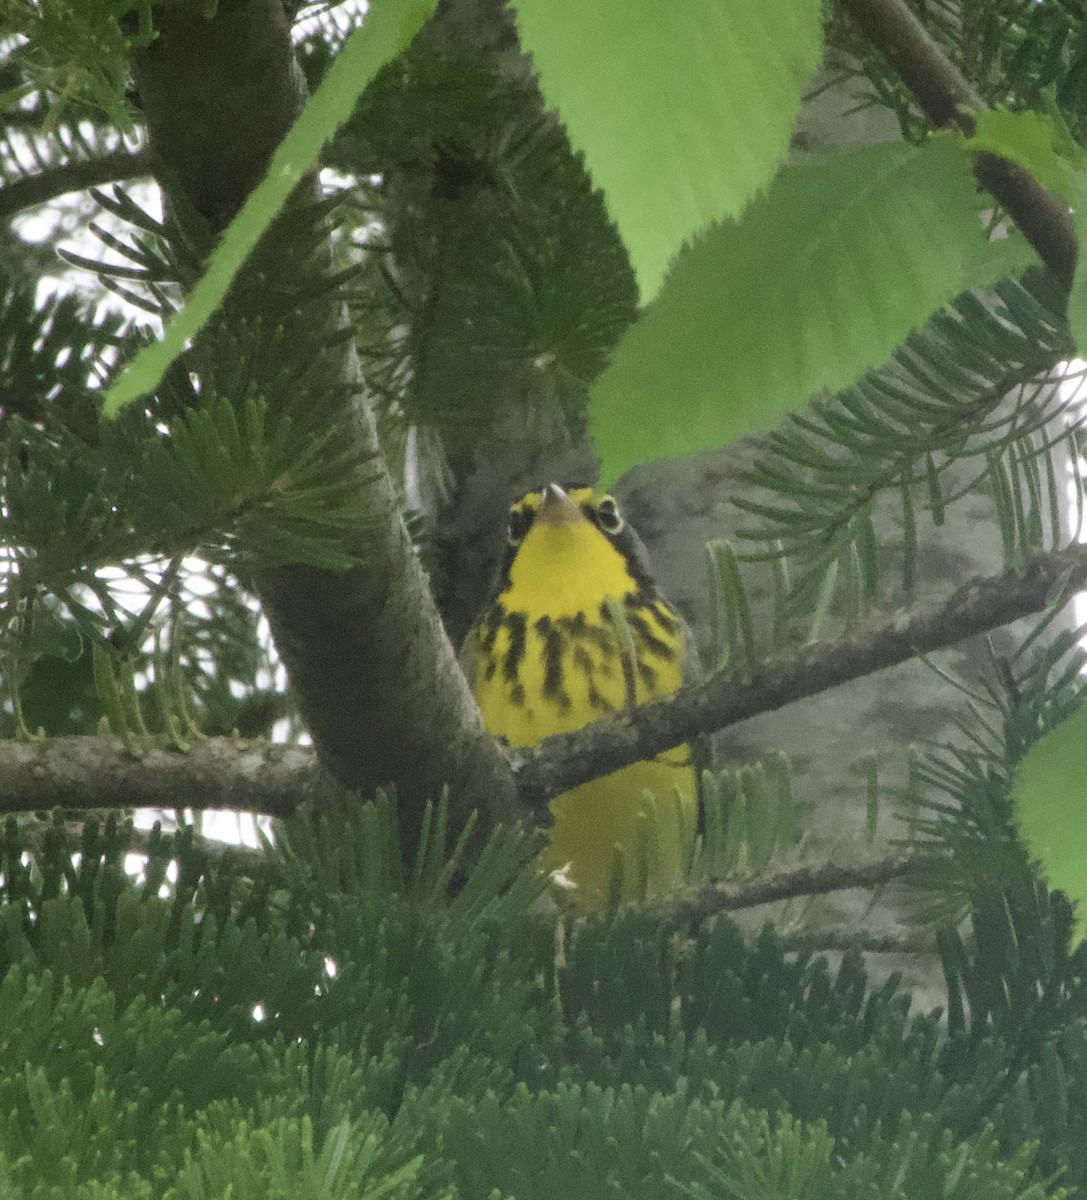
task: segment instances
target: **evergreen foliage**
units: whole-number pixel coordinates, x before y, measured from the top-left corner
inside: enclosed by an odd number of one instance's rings
[[[86,824],[76,842],[58,820],[34,836],[9,819],[3,834],[0,936],[0,1176],[11,1194],[36,1196],[338,1195],[454,1196],[634,1194],[822,1196],[834,1186],[849,1196],[1044,1197],[1084,1186],[1082,1067],[1087,1048],[1082,1017],[1068,1014],[1047,1034],[1022,1007],[997,1024],[941,1027],[937,1015],[912,1015],[894,980],[873,988],[856,953],[831,970],[825,960],[787,950],[769,927],[752,945],[723,917],[683,938],[648,911],[560,926],[566,944],[556,953],[555,918],[531,905],[541,886],[530,862],[535,842],[499,832],[455,896],[447,894],[461,851],[448,852],[440,809],[414,865],[401,866],[392,805],[327,797],[320,818],[308,812],[287,822],[269,853],[211,853],[188,831],[152,837],[139,875],[125,871],[132,831],[115,820]],[[990,990],[1013,966],[1015,946],[998,940],[981,947],[973,969]]]
[[[1062,393],[1053,367],[1075,353],[1062,317],[1063,298],[1041,272],[1028,272],[1021,282],[1001,281],[988,301],[966,292],[907,340],[888,364],[830,398],[817,400],[807,414],[793,416],[765,438],[747,480],[753,489],[735,500],[754,520],[739,532],[748,560],[785,558],[791,569],[785,612],[810,610],[816,592],[833,571],[832,584],[863,598],[848,609],[862,608],[885,582],[887,557],[901,559],[901,586],[908,592],[916,587],[918,546],[924,519],[942,526],[954,504],[982,490],[990,496],[1002,534],[1007,566],[1019,566],[1030,553],[1060,545],[1066,521],[1068,483],[1080,490],[1082,478],[1061,468],[1060,456],[1078,461],[1081,419],[1067,389]],[[890,492],[901,507],[902,544],[879,547],[873,521],[876,503]],[[972,486],[946,482],[961,463],[971,464]]]
[[[935,931],[947,985],[946,1015],[913,1011],[896,978],[874,983],[856,950],[833,965],[767,926],[753,938],[724,916],[690,925],[645,905],[577,923],[549,909],[533,863],[538,838],[500,828],[480,847],[438,807],[427,810],[415,857],[404,862],[393,802],[327,794],[281,825],[258,853],[212,847],[188,828],[142,840],[123,819],[9,818],[0,834],[0,1197],[69,1198],[368,1197],[391,1200],[622,1195],[769,1200],[1027,1200],[1087,1196],[1087,947],[1074,948],[1070,901],[1045,885],[1012,826],[1011,780],[1033,744],[1081,705],[1080,662],[1070,635],[1033,639],[970,701],[959,746],[933,746],[918,765],[911,834],[918,927]],[[158,320],[169,319],[198,276],[210,232],[177,202],[161,220],[124,189],[94,194],[109,265],[68,253],[94,276],[82,296],[37,288],[47,253],[7,236],[0,271],[0,667],[4,737],[92,733],[104,717],[135,752],[149,729],[174,738],[263,729],[280,709],[247,586],[253,572],[275,566],[362,567],[376,527],[368,485],[376,452],[351,429],[340,351],[356,336],[387,448],[425,442],[423,500],[433,500],[512,401],[584,432],[588,390],[637,313],[634,273],[606,204],[563,127],[489,55],[423,38],[381,72],[327,149],[340,191],[284,211],[200,336],[153,392],[100,422],[101,390],[151,335],[98,305],[108,291]],[[778,643],[817,633],[833,603],[858,616],[897,560],[906,590],[923,586],[918,541],[965,496],[989,495],[1010,566],[1061,540],[1065,453],[1082,501],[1079,417],[1054,386],[1054,368],[1073,353],[1062,297],[1038,274],[956,297],[880,367],[765,438],[751,474],[743,552],[711,546],[716,666],[759,661],[740,560],[771,562]],[[26,40],[27,6],[0,3],[3,183],[95,161],[141,123],[128,98],[128,54],[153,40],[155,11],[146,0],[54,0]],[[989,101],[1018,108],[1056,103],[1074,134],[1084,133],[1083,16],[1072,0],[916,3],[915,8]],[[688,865],[688,884],[753,877],[802,853],[785,762],[707,777],[704,828]],[[899,83],[832,18],[830,29],[914,142],[928,132]],[[316,88],[341,41],[323,30],[302,40],[301,59]],[[793,285],[780,274],[737,303],[785,318]],[[880,540],[872,512],[887,495],[901,510],[903,538]],[[618,417],[648,430],[670,398],[666,388]],[[863,245],[875,275],[912,224]],[[677,320],[669,346],[676,362],[692,360],[698,333]],[[795,324],[783,336],[807,378],[826,345],[805,350]],[[857,311],[872,307],[846,269],[838,283]],[[973,235],[976,200],[962,159],[958,167]],[[693,421],[673,420],[682,449],[698,443]],[[975,466],[969,487],[948,482],[964,461]],[[758,249],[778,244],[781,228],[768,221]]]
[[[573,156],[564,127],[546,118],[537,97],[502,76],[492,60],[467,45],[454,47],[421,38],[380,73],[325,156],[331,165],[359,180],[381,180],[356,194],[355,229],[377,222],[384,236],[362,242],[363,269],[352,295],[353,315],[367,363],[367,380],[387,407],[441,436],[446,452],[455,462],[496,418],[510,392],[523,392],[526,412],[557,410],[573,431],[584,425],[585,390],[635,315],[637,292],[626,253],[580,158]],[[328,47],[322,41],[305,60],[313,77]]]
[[[114,316],[96,317],[92,306],[72,295],[35,301],[24,282],[10,282],[5,364],[15,402],[4,409],[3,478],[8,569],[0,576],[8,668],[3,673],[17,724],[29,702],[48,732],[90,730],[104,709],[115,732],[186,725],[189,704],[208,707],[209,728],[231,729],[241,708],[228,689],[232,678],[252,697],[266,656],[253,640],[255,618],[235,583],[259,561],[346,567],[358,559],[346,542],[367,529],[366,478],[369,454],[336,419],[346,386],[330,375],[328,361],[346,334],[314,325],[308,307],[346,285],[343,273],[329,278],[320,267],[331,205],[324,202],[287,213],[250,262],[249,270],[184,366],[172,370],[154,396],[99,425],[99,389],[118,357],[146,339],[139,328]],[[68,261],[100,270],[102,281],[131,303],[165,317],[195,269],[187,242],[120,192],[97,195],[107,214],[126,223],[124,235],[100,228],[100,239],[125,263],[105,265],[69,252]],[[91,649],[105,656],[123,681],[139,673],[165,683],[169,662],[177,668],[172,686],[158,688],[155,712],[124,716],[96,681],[100,704],[87,704],[84,685],[66,707],[34,692],[44,684],[85,681]],[[136,584],[147,590],[141,609],[133,618],[123,597]],[[196,608],[188,578],[207,583]],[[283,269],[290,280],[291,307],[284,309]],[[203,560],[185,564],[195,550]]]

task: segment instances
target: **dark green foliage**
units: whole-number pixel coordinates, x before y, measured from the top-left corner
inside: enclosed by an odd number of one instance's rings
[[[1001,1136],[1028,1123],[1040,1132],[1042,1164],[1074,1181],[1084,1179],[1087,1132],[1085,1022],[1087,1015],[1087,943],[1071,951],[1072,911],[1064,895],[1045,888],[1012,829],[1011,772],[1035,742],[1065,719],[1083,699],[1081,630],[1051,635],[1046,623],[1008,660],[996,659],[992,678],[972,698],[972,719],[962,722],[963,744],[933,749],[918,772],[921,802],[913,820],[921,847],[935,852],[916,881],[923,910],[944,919],[939,942],[948,988],[948,1043],[943,1056],[946,1071],[957,1077],[975,1054],[988,1055],[990,1119]]]
[[[384,798],[366,806],[329,796],[319,818],[302,814],[278,830],[275,850],[211,852],[186,832],[151,837],[140,876],[125,872],[130,830],[89,824],[76,845],[60,824],[21,828],[9,820],[0,842],[0,1179],[11,1196],[307,1195],[437,1197],[662,1195],[788,1197],[1003,1197],[1034,1200],[1059,1195],[1055,1175],[1078,1196],[1087,1176],[1087,1033],[1071,999],[1035,1038],[1022,1036],[1034,1013],[993,1021],[980,1009],[944,1033],[936,1016],[911,1016],[894,980],[872,989],[856,954],[831,971],[823,960],[788,951],[769,928],[751,945],[723,918],[684,936],[646,911],[562,926],[532,904],[542,885],[530,864],[535,842],[500,832],[465,876],[460,850],[447,851],[443,809],[430,816],[416,864],[402,865],[392,810]],[[1014,969],[1015,948],[984,937],[966,952],[980,987],[997,990]]]
[[[105,713],[95,687],[92,656],[79,634],[66,630],[63,642],[51,653],[44,653],[33,661],[23,678],[20,690],[22,715],[28,729],[33,731],[48,730],[59,736],[86,733],[96,729]],[[0,718],[0,732],[6,737],[12,737],[16,731],[14,716],[5,713]]]
[[[123,321],[114,314],[97,321],[90,319],[83,306],[73,296],[55,296],[36,306],[33,286],[0,268],[0,402],[0,433],[6,431],[7,423],[16,417],[33,424],[43,423],[47,417],[86,442],[97,439],[97,411],[87,385],[94,379],[106,348],[116,343]]]
[[[774,1131],[767,1123],[759,1132],[759,1153],[752,1155],[749,1140],[736,1136],[723,1138],[718,1150],[720,1162],[707,1165],[706,1181],[698,1180],[685,1191],[693,1197],[724,1196],[755,1200],[783,1197],[799,1200],[839,1200],[927,1198],[937,1196],[982,1200],[992,1196],[1037,1200],[1049,1194],[1043,1184],[1025,1182],[1031,1151],[1022,1149],[1010,1165],[1002,1160],[996,1140],[988,1130],[958,1145],[946,1130],[941,1137],[926,1120],[915,1127],[907,1120],[899,1134],[881,1148],[882,1154],[845,1163],[826,1152],[826,1133],[817,1126],[812,1131],[786,1120]]]
[[[91,304],[71,297],[35,303],[32,289],[17,280],[0,279],[0,359],[5,386],[0,413],[0,490],[9,568],[0,575],[0,670],[12,703],[4,725],[56,733],[92,731],[104,711],[118,734],[145,726],[184,737],[191,716],[208,732],[231,730],[254,695],[268,656],[256,637],[256,613],[239,586],[256,559],[345,567],[359,560],[368,522],[367,487],[370,453],[340,421],[345,389],[332,365],[344,335],[312,320],[313,304],[344,285],[344,277],[327,278],[319,260],[330,210],[326,204],[292,210],[257,254],[199,348],[173,369],[156,395],[99,426],[97,385],[115,369],[115,350],[124,355],[146,335],[114,318],[95,320]],[[98,197],[112,218],[127,223],[124,236],[100,232],[111,251],[125,255],[128,265],[104,269],[112,285],[164,317],[195,268],[184,239],[119,193]],[[93,655],[108,662],[128,700],[114,698]],[[136,711],[134,684],[154,680],[154,694]]]
[[[382,180],[359,198],[382,224],[389,263],[356,294],[361,329],[374,326],[373,306],[384,312],[371,335],[372,379],[411,421],[441,432],[457,451],[506,410],[512,400],[558,408],[575,428],[583,419],[584,391],[634,316],[638,297],[624,248],[580,159],[572,153],[565,131],[519,83],[505,80],[491,60],[465,46],[452,52],[436,39],[422,38],[377,77],[331,150],[330,162],[357,177]],[[388,334],[396,324],[408,327],[407,340],[398,345]]]
[[[1039,883],[1009,827],[1007,779],[1026,747],[1079,699],[1075,671],[1051,651],[994,690],[965,747],[929,759],[915,832],[929,871],[916,879],[929,916],[940,918],[949,1015],[911,1013],[895,979],[873,987],[857,953],[834,965],[788,948],[770,928],[750,942],[725,918],[678,930],[648,910],[577,924],[542,910],[531,839],[499,832],[469,870],[465,845],[448,847],[443,810],[429,816],[416,863],[403,864],[391,805],[332,797],[283,826],[261,854],[208,848],[189,831],[140,843],[115,820],[71,836],[62,823],[8,822],[0,836],[0,1197],[404,1197],[630,1197],[1020,1200],[1087,1192],[1087,1048],[1083,951],[1070,952],[1068,904]],[[377,80],[327,159],[358,183],[333,202],[293,210],[258,251],[211,328],[155,395],[99,428],[95,385],[146,336],[74,299],[39,302],[14,266],[0,282],[0,494],[8,569],[0,577],[0,671],[8,691],[2,731],[89,732],[104,712],[122,728],[224,731],[250,717],[258,732],[278,713],[243,584],[254,562],[356,563],[364,540],[368,459],[345,431],[343,378],[334,366],[346,332],[311,319],[334,295],[349,308],[393,445],[409,424],[454,460],[511,401],[578,427],[585,388],[632,317],[636,291],[620,242],[559,124],[472,50],[442,51],[424,39]],[[974,456],[979,484],[991,488],[1011,562],[1052,536],[1055,486],[1049,424],[1060,406],[1029,385],[1069,349],[1058,302],[1032,285],[1006,285],[991,308],[965,297],[913,339],[894,363],[771,439],[757,469],[756,536],[795,561],[792,602],[810,601],[840,560],[871,593],[877,576],[871,504],[886,489],[901,494],[910,579],[921,506],[938,522],[957,497],[944,483],[949,463]],[[26,93],[29,72],[50,91],[4,120],[11,136],[56,121],[31,149],[41,168],[95,157],[116,144],[76,125],[66,105],[96,103],[125,121],[125,38],[147,38],[151,5],[71,0],[22,66],[0,57],[5,93]],[[1061,0],[924,5],[934,31],[987,86],[988,99],[1031,104],[1052,84],[1073,125],[1084,95],[1079,7]],[[194,243],[117,192],[98,199],[116,225],[99,235],[124,264],[101,272],[101,284],[152,314],[166,316],[199,267]],[[111,26],[79,80],[81,17]],[[873,83],[915,137],[923,128],[897,88],[875,73]],[[329,46],[315,38],[308,67],[319,78]],[[195,606],[199,550],[211,589]],[[331,269],[324,243],[337,241],[348,267]],[[1011,415],[998,410],[1005,390],[1024,385]],[[120,595],[132,583],[144,588],[134,613]],[[5,183],[23,176],[8,156],[0,165]]]
[[[716,1102],[707,1105],[690,1101],[682,1091],[667,1096],[638,1087],[610,1090],[561,1084],[553,1090],[534,1092],[522,1085],[505,1101],[492,1093],[475,1102],[460,1097],[444,1104],[438,1135],[456,1150],[454,1180],[463,1196],[487,1196],[497,1187],[499,1194],[534,1200],[557,1195],[583,1200],[612,1194],[649,1199],[660,1195],[668,1179],[686,1182],[702,1174],[694,1156],[712,1152],[714,1139],[743,1122],[744,1114]]]
[[[98,147],[98,133],[90,124],[106,116],[119,130],[128,131],[132,125],[132,112],[125,93],[128,76],[128,53],[134,45],[146,46],[153,37],[150,0],[59,0],[43,9],[13,2],[0,6],[0,34],[3,95],[18,115],[4,117],[7,128],[31,131],[34,158],[55,161],[59,156],[73,162],[93,155]],[[9,178],[20,173],[13,163],[1,172]]]
[[[970,716],[957,722],[960,738],[952,745],[932,747],[917,767],[918,805],[912,816],[913,832],[921,847],[937,852],[930,860],[921,895],[930,904],[926,912],[956,925],[982,904],[1001,903],[1005,894],[1013,895],[1017,912],[1034,911],[1037,923],[1027,939],[1036,953],[1051,956],[1043,947],[1064,939],[1058,928],[1065,920],[1036,887],[1035,876],[1012,826],[1011,775],[1033,744],[1069,716],[1081,701],[1084,652],[1078,643],[1083,630],[1052,631],[1051,626],[1060,611],[1056,609],[1011,657],[994,659],[991,676],[969,692]]]

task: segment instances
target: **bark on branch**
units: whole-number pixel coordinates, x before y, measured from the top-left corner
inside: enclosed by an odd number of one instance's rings
[[[1032,558],[1023,569],[967,582],[947,597],[926,599],[894,615],[889,621],[837,641],[802,647],[764,661],[748,678],[725,672],[683,687],[673,696],[604,718],[576,732],[551,737],[536,746],[511,752],[522,800],[533,809],[578,784],[686,742],[697,735],[711,733],[921,655],[955,645],[962,640],[1042,610],[1054,593],[1076,591],[1087,578],[1087,546],[1078,545]]]
[[[1087,546],[1080,545],[1031,558],[1024,569],[968,582],[943,600],[924,600],[882,624],[837,641],[817,644],[765,662],[747,679],[723,673],[684,687],[672,697],[603,719],[575,733],[551,737],[538,746],[506,751],[526,808],[540,812],[551,796],[671,747],[927,653],[1042,610],[1051,599],[1067,597],[1087,580]],[[199,740],[188,754],[157,748],[136,760],[113,738],[55,738],[36,743],[0,741],[0,812],[53,808],[161,807],[220,808],[284,815],[319,789],[322,775],[312,750],[227,739]]]
[[[717,882],[692,896],[654,905],[654,910],[664,912],[672,923],[699,922],[717,914],[742,910],[785,900],[853,889],[873,889],[903,876],[910,870],[913,860],[910,854],[894,854],[870,862],[855,864],[826,863],[783,870],[770,877],[751,883]]]
[[[304,801],[324,794],[331,781],[318,764],[312,748],[251,743],[225,738],[200,740],[185,754],[165,748],[149,748],[138,758],[126,752],[113,737],[74,737],[0,743],[0,811],[35,811],[149,807],[167,810],[190,808],[198,811],[215,807],[287,817]],[[715,883],[690,896],[653,906],[675,924],[698,922],[712,916],[786,900],[844,890],[875,888],[907,874],[914,858],[908,854],[895,854],[865,863],[806,865],[783,870],[755,882]],[[899,943],[864,947],[901,950]],[[139,849],[140,833],[135,832],[133,849]]]
[[[214,808],[287,816],[303,801],[327,789],[330,782],[311,747],[283,746],[225,738],[200,739],[185,753],[164,745],[147,745],[139,758],[133,755],[113,736],[47,738],[37,742],[0,741],[0,812],[145,808],[172,809],[187,808],[199,811]]]

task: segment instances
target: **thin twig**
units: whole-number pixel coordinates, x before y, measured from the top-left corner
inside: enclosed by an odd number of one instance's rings
[[[904,0],[838,0],[868,44],[884,56],[936,127],[954,126],[969,134],[974,130],[970,112],[985,109],[985,103],[959,69],[945,55]],[[1066,204],[1017,166],[992,154],[975,155],[975,175],[983,187],[998,200],[1047,266],[1066,288],[1071,286],[1078,257],[1072,217]]]
[[[791,950],[811,953],[844,952],[855,950],[868,954],[886,954],[924,956],[934,956],[937,952],[935,936],[931,931],[923,930],[911,933],[889,934],[873,934],[857,930],[840,930],[829,929],[820,931],[789,933],[779,931],[779,936],[784,945]]]
[[[784,870],[768,878],[751,883],[715,883],[692,896],[684,897],[654,907],[674,922],[701,921],[716,914],[742,910],[785,900],[853,889],[872,889],[904,875],[912,867],[913,857],[908,854],[894,854],[867,863],[846,865],[827,863]]]
[[[153,168],[153,159],[149,150],[145,148],[135,151],[119,150],[94,158],[70,162],[23,177],[0,188],[0,219],[9,217],[25,209],[50,201],[64,194],[110,183],[151,175]]]

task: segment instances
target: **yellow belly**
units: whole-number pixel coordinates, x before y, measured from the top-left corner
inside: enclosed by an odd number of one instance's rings
[[[693,840],[697,818],[695,770],[688,764],[689,751],[682,747],[657,760],[639,763],[555,797],[550,806],[556,823],[549,832],[549,843],[539,858],[546,871],[566,871],[574,885],[570,898],[580,911],[600,911],[606,906],[611,888],[616,887],[622,904],[642,896],[666,895],[677,885],[684,859]]]
[[[697,825],[697,778],[688,747],[684,746],[568,791],[550,802],[554,821],[540,864],[549,872],[561,871],[574,886],[568,892],[570,902],[582,912],[603,910],[614,886],[621,902],[669,893],[676,885]],[[550,735],[576,730],[607,712],[622,708],[626,699],[621,660],[615,647],[590,639],[577,639],[578,668],[574,666],[574,652],[567,646],[561,698],[549,693],[543,637],[529,624],[515,679],[500,668],[510,655],[511,633],[502,627],[485,656],[498,667],[478,674],[473,689],[487,728],[513,745],[535,744]],[[682,681],[682,663],[678,654],[669,660],[646,657],[636,687],[636,702],[676,690]]]

